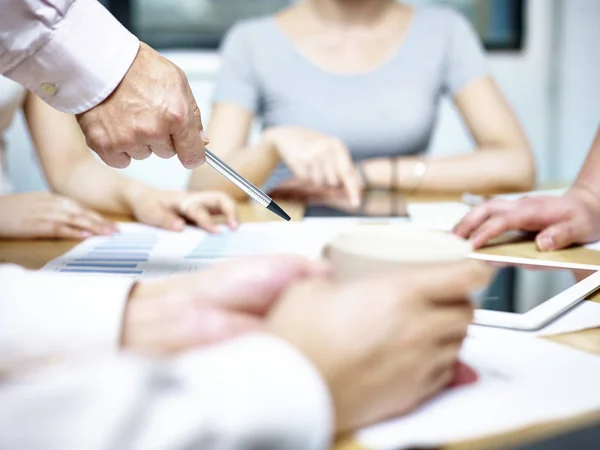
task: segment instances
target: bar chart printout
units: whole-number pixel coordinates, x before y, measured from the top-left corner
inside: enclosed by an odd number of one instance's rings
[[[156,278],[172,274],[192,272],[209,266],[226,259],[248,256],[271,254],[295,254],[315,258],[319,257],[324,244],[343,227],[348,226],[346,222],[319,223],[272,223],[245,224],[234,232],[223,228],[219,234],[210,234],[193,227],[188,227],[182,232],[172,232],[134,223],[119,223],[120,233],[110,236],[100,236],[89,238],[70,251],[47,264],[43,269],[65,273],[96,274],[137,278]]]
[[[114,274],[135,276],[144,274],[140,263],[148,263],[151,253],[155,248],[159,238],[156,233],[149,232],[147,233],[121,233],[104,238],[92,243],[90,247],[80,255],[67,262],[57,271],[72,273],[95,273]]]

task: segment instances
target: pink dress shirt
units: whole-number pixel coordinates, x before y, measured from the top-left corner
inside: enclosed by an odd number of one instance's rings
[[[38,95],[53,107],[67,113],[77,114],[88,110],[100,103],[114,90],[127,72],[139,49],[139,40],[127,30],[96,0],[3,0],[0,4],[0,74],[7,76]]]

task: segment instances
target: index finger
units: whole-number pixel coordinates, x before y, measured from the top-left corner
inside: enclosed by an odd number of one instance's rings
[[[494,199],[474,208],[462,218],[460,222],[453,229],[454,233],[464,238],[469,238],[473,232],[477,230],[481,225],[493,215],[508,211],[515,208],[517,206],[514,202],[498,199]]]
[[[186,198],[204,207],[212,214],[223,214],[225,217],[230,228],[235,228],[238,226],[237,209],[237,205],[234,199],[223,192],[215,191],[208,192],[204,192],[197,194],[193,194]]]
[[[215,209],[224,215],[230,228],[233,229],[237,228],[239,223],[237,211],[237,205],[235,201],[229,196],[221,192],[215,192]]]
[[[198,108],[193,97],[185,99],[188,103],[179,109],[171,112],[171,136],[174,148],[182,165],[188,169],[197,168],[205,162],[205,142],[201,135],[202,129],[201,121],[195,112]]]
[[[335,152],[335,156],[338,175],[341,179],[343,187],[347,193],[349,198],[353,205],[358,205],[360,202],[360,181],[354,168],[354,165],[346,148],[342,147]]]

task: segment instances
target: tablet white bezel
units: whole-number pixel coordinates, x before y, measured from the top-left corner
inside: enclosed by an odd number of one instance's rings
[[[575,284],[527,312],[522,314],[479,309],[475,310],[474,324],[479,325],[531,331],[538,330],[560,316],[600,288],[600,266],[574,263],[566,263],[514,257],[505,257],[492,255],[472,254],[472,258],[481,260],[552,268],[593,270],[597,272]]]

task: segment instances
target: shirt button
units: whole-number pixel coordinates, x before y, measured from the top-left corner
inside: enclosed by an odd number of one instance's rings
[[[47,95],[52,96],[56,95],[57,91],[57,89],[55,85],[50,83],[45,82],[40,85],[40,87],[41,91]]]

